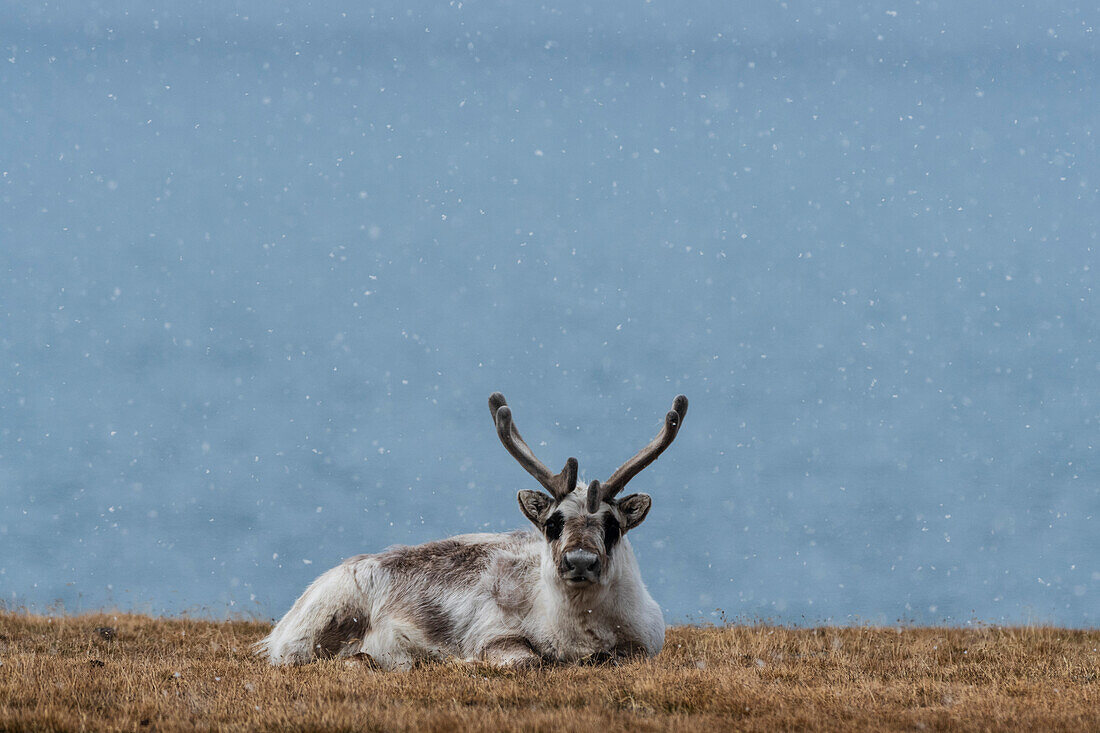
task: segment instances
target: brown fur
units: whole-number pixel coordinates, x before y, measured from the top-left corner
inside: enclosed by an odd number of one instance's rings
[[[449,649],[457,648],[459,642],[458,635],[459,630],[451,617],[439,603],[429,599],[425,599],[414,605],[410,610],[412,618],[418,628],[422,630],[430,643]]]
[[[322,632],[318,635],[316,644],[318,656],[324,658],[338,655],[340,651],[362,639],[368,628],[368,620],[364,615],[339,618],[334,616]]]
[[[406,579],[429,585],[437,585],[458,580],[472,580],[481,575],[488,563],[490,548],[483,543],[465,543],[450,538],[415,546],[399,546],[387,550],[377,556],[380,567]]]
[[[585,550],[598,555],[602,555],[602,536],[603,530],[602,517],[598,515],[572,516],[566,520],[563,535],[566,540],[562,549],[562,553],[577,549]]]

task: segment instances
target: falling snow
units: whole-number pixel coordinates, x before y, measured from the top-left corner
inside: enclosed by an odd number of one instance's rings
[[[1100,619],[1100,464],[1097,460],[1100,324],[1093,299],[1099,219],[1095,32],[1074,10],[980,3],[963,14],[944,4],[772,3],[750,6],[563,2],[499,9],[467,3],[413,3],[394,13],[338,1],[296,5],[247,0],[215,14],[178,0],[151,6],[119,1],[85,13],[34,2],[10,8],[0,73],[0,602],[46,608],[243,609],[278,615],[315,574],[350,555],[457,533],[523,527],[514,492],[531,482],[496,442],[484,401],[494,389],[506,393],[529,442],[553,466],[576,454],[583,478],[604,478],[654,434],[673,395],[686,392],[693,406],[677,444],[630,486],[654,495],[650,518],[631,535],[649,586],[670,621],[745,616],[786,621],[1041,621],[1094,626]]]

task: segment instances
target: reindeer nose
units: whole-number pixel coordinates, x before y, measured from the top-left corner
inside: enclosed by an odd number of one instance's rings
[[[586,550],[578,549],[566,553],[563,558],[566,570],[578,575],[595,575],[599,573],[600,569],[600,564],[599,557],[595,554]]]

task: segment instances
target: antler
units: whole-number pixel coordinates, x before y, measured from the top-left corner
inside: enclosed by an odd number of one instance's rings
[[[596,513],[603,498],[602,493],[602,488],[598,480],[593,480],[588,486],[586,498],[586,508],[589,513]]]
[[[651,463],[672,443],[687,412],[688,401],[685,395],[679,395],[674,400],[671,410],[666,414],[663,428],[657,436],[642,450],[616,470],[602,487],[603,500],[611,499],[620,492],[631,479]]]
[[[531,450],[521,437],[512,420],[511,412],[502,393],[496,392],[489,397],[489,406],[495,422],[499,438],[505,447],[527,472],[531,474],[558,502],[572,492],[576,485],[578,465],[576,458],[570,457],[560,473],[552,474],[548,468],[536,458]]]

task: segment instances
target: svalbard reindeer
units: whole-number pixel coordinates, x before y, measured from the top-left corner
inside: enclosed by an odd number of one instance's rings
[[[644,520],[652,504],[646,493],[616,498],[629,481],[671,445],[687,412],[687,397],[677,396],[657,437],[603,482],[577,483],[578,460],[569,457],[560,473],[554,474],[536,458],[515,427],[504,396],[494,392],[488,401],[500,439],[509,452],[549,493],[525,489],[518,493],[519,506],[538,531],[468,534],[416,546],[397,546],[376,554],[353,557],[318,577],[256,649],[274,664],[298,664],[325,657],[360,656],[385,669],[408,669],[420,660],[455,658],[509,666],[658,654],[664,642],[664,621],[659,607],[646,590],[626,534]]]

